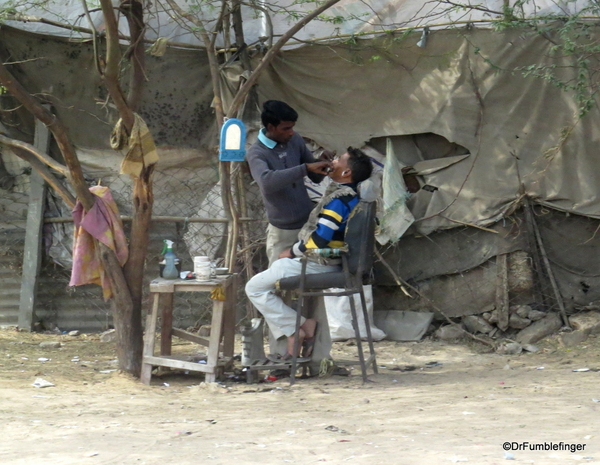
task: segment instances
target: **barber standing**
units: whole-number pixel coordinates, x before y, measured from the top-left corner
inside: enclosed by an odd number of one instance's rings
[[[298,118],[297,112],[284,102],[273,100],[264,102],[261,117],[264,128],[259,131],[257,142],[250,147],[246,157],[253,177],[259,187],[266,209],[268,221],[266,249],[269,266],[277,259],[282,251],[289,248],[297,241],[299,231],[306,222],[314,205],[308,195],[303,179],[307,175],[315,183],[321,182],[332,164],[328,161],[316,161],[300,135],[294,132],[294,127]]]

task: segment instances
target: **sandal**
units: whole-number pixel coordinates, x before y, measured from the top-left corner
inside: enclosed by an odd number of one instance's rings
[[[319,326],[318,321],[315,326],[313,337],[309,338],[305,338],[302,345],[302,350],[301,355],[302,357],[311,358],[314,348],[316,340],[317,331]]]

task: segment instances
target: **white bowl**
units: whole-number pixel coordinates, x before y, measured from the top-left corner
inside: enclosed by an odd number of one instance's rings
[[[223,275],[228,274],[229,270],[227,267],[218,267],[214,269],[216,275]]]

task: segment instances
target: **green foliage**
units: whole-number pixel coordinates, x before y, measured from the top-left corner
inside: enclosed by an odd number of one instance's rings
[[[334,24],[341,24],[347,19],[340,15],[332,16],[328,16],[324,14],[320,15],[315,19],[317,19],[323,22],[326,22]]]
[[[600,1],[590,1],[577,14],[567,14],[568,9],[564,8],[557,14],[526,16],[526,7],[533,7],[536,12],[541,8],[536,5],[534,0],[517,0],[504,5],[500,15],[479,5],[451,2],[453,8],[446,11],[466,11],[473,10],[486,11],[494,31],[521,30],[539,36],[552,43],[549,56],[540,57],[540,62],[512,70],[526,77],[540,79],[550,83],[563,91],[571,93],[578,105],[579,115],[584,116],[595,104],[600,83],[597,76],[600,69],[600,44],[598,33],[600,29]],[[481,55],[479,48],[475,47],[474,53],[480,56],[489,64],[497,68],[492,62]],[[566,6],[578,6],[581,2],[576,5],[576,0],[566,0]]]
[[[578,106],[579,116],[581,117],[591,110],[594,105],[599,83],[596,77],[600,64],[599,59],[600,45],[597,41],[597,21],[591,22],[585,17],[598,17],[600,13],[600,6],[595,3],[589,3],[587,7],[576,14],[570,16],[560,15],[550,15],[537,19],[528,25],[534,33],[539,35],[552,42],[554,46],[550,48],[551,56],[556,62],[567,63],[562,66],[555,64],[535,64],[517,69],[526,77],[530,76],[547,81],[558,88],[573,94]]]

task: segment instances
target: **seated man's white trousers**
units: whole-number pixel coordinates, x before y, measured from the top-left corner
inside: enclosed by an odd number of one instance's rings
[[[301,274],[302,265],[299,258],[284,258],[276,261],[266,270],[256,275],[247,282],[245,290],[250,301],[263,316],[275,338],[278,339],[283,336],[290,336],[295,333],[296,311],[284,303],[281,297],[275,294],[275,283],[280,279],[287,277],[296,276]],[[313,274],[340,271],[341,267],[337,265],[333,266],[323,265],[308,261],[306,274]],[[301,324],[305,322],[305,317],[301,317]]]

